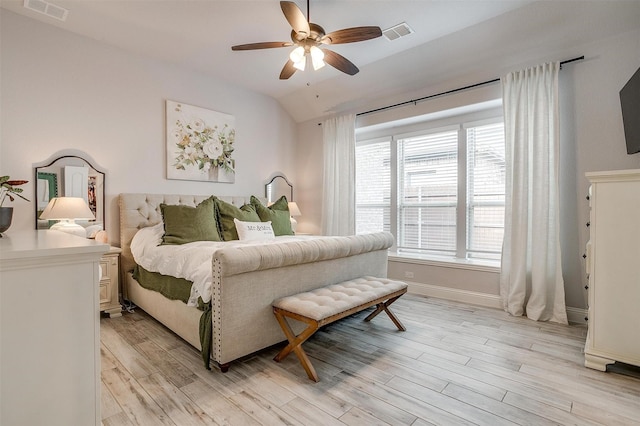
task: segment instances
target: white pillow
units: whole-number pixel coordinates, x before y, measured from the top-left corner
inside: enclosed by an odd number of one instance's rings
[[[162,242],[162,238],[164,234],[164,226],[163,221],[153,226],[142,228],[136,232],[130,244],[130,248],[133,256],[136,263],[140,263],[140,259],[144,258],[147,247],[158,247]]]
[[[266,222],[245,222],[234,218],[234,221],[239,238],[242,241],[256,240],[275,239],[274,232],[270,221]]]

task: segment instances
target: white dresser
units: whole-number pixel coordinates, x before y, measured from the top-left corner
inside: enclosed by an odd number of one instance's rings
[[[585,366],[602,371],[606,371],[606,365],[617,361],[640,366],[640,170],[622,170],[618,171],[586,173],[591,184],[590,191],[590,240],[587,246],[588,300],[589,307],[588,322],[588,331],[585,349]]]
[[[100,356],[98,279],[100,259],[109,249],[108,245],[56,231],[7,231],[0,240],[0,425],[100,425]]]

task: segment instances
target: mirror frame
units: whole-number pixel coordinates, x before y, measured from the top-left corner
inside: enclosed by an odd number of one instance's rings
[[[39,170],[50,167],[60,160],[67,159],[77,159],[87,165],[97,173],[102,176],[102,196],[97,199],[96,210],[100,209],[102,212],[102,226],[106,231],[106,173],[94,165],[95,161],[88,155],[82,152],[73,150],[64,150],[56,153],[43,162],[39,163],[33,165],[34,169],[34,215],[35,229],[49,229],[47,228],[38,228],[38,177],[39,173],[46,173]]]
[[[265,184],[265,197],[267,198],[267,202],[270,203],[274,202],[283,195],[287,194],[277,194],[274,199],[270,199],[270,194],[273,190],[271,187],[277,183],[276,179],[283,179],[285,184],[289,186],[290,192],[290,197],[286,197],[288,202],[293,202],[293,186],[288,180],[284,174],[279,173],[275,174],[267,184]]]

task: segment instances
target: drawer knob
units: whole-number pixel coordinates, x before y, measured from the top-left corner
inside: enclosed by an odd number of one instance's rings
[[[584,319],[586,321],[588,321],[588,317],[585,316]]]
[[[583,259],[586,259],[587,257],[586,253],[585,252],[582,256]]]
[[[588,287],[590,286],[586,285],[584,286],[585,290],[588,290],[590,288]]]
[[[590,222],[587,222],[586,225],[586,227],[590,227]]]
[[[588,194],[586,197],[587,202],[588,201],[590,200],[590,196]]]

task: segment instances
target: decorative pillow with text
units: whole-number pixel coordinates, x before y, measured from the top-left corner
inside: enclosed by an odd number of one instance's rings
[[[275,235],[270,221],[266,222],[245,222],[234,218],[234,221],[239,238],[242,241],[259,240],[274,239]]]

